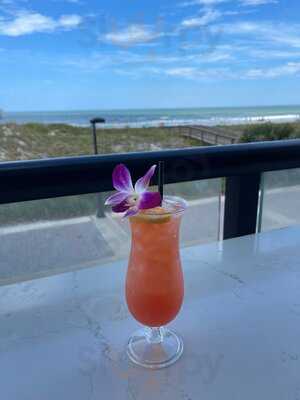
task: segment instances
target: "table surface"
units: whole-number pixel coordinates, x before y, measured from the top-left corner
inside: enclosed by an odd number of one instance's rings
[[[219,399],[238,400],[268,399],[300,400],[299,368],[300,364],[300,228],[295,227],[213,244],[194,247],[182,250],[186,287],[185,302],[181,313],[171,326],[183,336],[185,347],[183,357],[171,367],[157,371],[151,371],[132,365],[126,357],[124,350],[129,335],[137,328],[137,324],[128,312],[124,298],[124,280],[126,269],[126,261],[18,284],[0,287],[0,384],[1,398],[8,400],[74,400],[127,399],[214,400]]]

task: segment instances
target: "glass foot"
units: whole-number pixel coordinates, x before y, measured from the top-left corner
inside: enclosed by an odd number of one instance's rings
[[[127,347],[127,354],[131,361],[137,365],[152,369],[158,369],[168,367],[177,361],[183,353],[183,342],[181,338],[172,331],[165,328],[144,328],[134,333],[130,338]]]

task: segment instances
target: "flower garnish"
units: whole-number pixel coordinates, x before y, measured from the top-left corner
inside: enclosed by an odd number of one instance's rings
[[[120,164],[115,167],[112,175],[113,181],[113,186],[118,191],[106,200],[105,205],[111,205],[114,212],[119,213],[125,213],[124,217],[136,215],[141,210],[150,209],[161,205],[161,196],[159,192],[153,192],[147,191],[151,179],[154,174],[157,165],[153,165],[143,177],[137,180],[134,187],[133,186],[130,172],[124,164]]]

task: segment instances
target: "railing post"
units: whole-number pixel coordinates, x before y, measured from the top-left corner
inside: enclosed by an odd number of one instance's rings
[[[228,239],[237,237],[256,233],[257,217],[259,198],[259,193],[261,177],[261,173],[256,173],[229,177],[226,180],[225,203],[224,226],[224,239]]]
[[[105,119],[101,118],[93,118],[90,122],[92,126],[94,148],[94,152],[96,156],[98,153],[97,131],[96,128],[97,123],[105,123]],[[104,201],[105,201],[102,193],[97,194],[97,209],[96,214],[97,218],[103,218],[105,217],[104,208]]]

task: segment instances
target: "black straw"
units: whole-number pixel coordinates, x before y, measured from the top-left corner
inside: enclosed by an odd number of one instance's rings
[[[161,196],[162,201],[163,200],[164,194],[164,163],[163,161],[159,161],[158,178],[158,184],[159,192]]]

